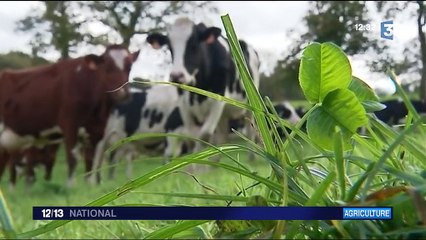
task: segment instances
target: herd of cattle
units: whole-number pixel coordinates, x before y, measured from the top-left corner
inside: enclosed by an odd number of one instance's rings
[[[77,58],[61,60],[53,64],[22,70],[5,70],[0,73],[0,177],[9,166],[12,187],[16,182],[18,167],[23,166],[26,182],[31,183],[35,181],[35,166],[42,163],[45,167],[45,179],[50,180],[56,154],[60,144],[64,144],[68,170],[67,186],[72,186],[76,180],[74,176],[77,162],[81,155],[85,163],[86,179],[93,183],[100,181],[100,173],[106,148],[120,139],[140,133],[176,133],[198,138],[215,144],[228,143],[232,128],[242,127],[246,135],[254,141],[256,133],[250,123],[253,119],[250,112],[216,100],[168,85],[154,85],[145,89],[129,83],[129,75],[133,64],[139,56],[139,51],[132,53],[126,48],[119,45],[110,45],[101,56],[92,54]],[[170,75],[170,81],[192,86],[241,101],[246,101],[246,95],[229,51],[229,47],[219,28],[196,24],[186,18],[181,18],[168,28],[167,36],[157,33],[148,34],[147,41],[155,49],[167,46],[172,54],[172,67]],[[165,138],[146,138],[126,144],[117,149],[108,159],[112,166],[118,159],[126,158],[129,163],[128,170],[132,169],[130,163],[138,154],[162,154],[165,160],[187,153],[201,150],[202,144],[170,136]],[[240,44],[255,86],[259,88],[259,59],[255,50],[241,39]],[[275,108],[281,117],[293,124],[297,123],[304,113],[295,109],[287,102],[276,104]],[[387,121],[394,117],[403,118],[407,113],[404,105],[390,102],[388,108],[376,114],[381,120]],[[426,112],[426,104],[421,102],[415,105],[419,112]],[[109,176],[114,174],[112,167]]]

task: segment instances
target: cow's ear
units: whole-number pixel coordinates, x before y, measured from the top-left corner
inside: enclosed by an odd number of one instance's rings
[[[130,54],[130,58],[131,62],[135,62],[137,59],[139,55],[140,51],[140,50],[137,51]]]
[[[92,54],[85,56],[85,60],[90,70],[96,70],[98,66],[104,62],[104,58],[102,56],[94,55],[96,54]]]
[[[169,40],[167,36],[164,35],[159,33],[153,33],[149,35],[148,35],[146,40],[154,49],[158,49],[162,47],[163,45],[168,44]]]
[[[204,41],[208,41],[206,42],[211,43],[217,40],[221,34],[221,29],[216,27],[208,27],[201,36],[201,40]]]

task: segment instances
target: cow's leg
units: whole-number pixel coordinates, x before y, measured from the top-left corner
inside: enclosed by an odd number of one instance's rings
[[[10,169],[10,183],[9,187],[12,192],[16,186],[17,174],[16,168],[19,156],[20,155],[16,153],[12,153],[11,155],[10,153],[9,171]]]
[[[99,161],[100,163],[100,158],[103,158],[104,142],[99,135],[94,134],[89,136],[89,142],[85,150],[85,162],[86,180],[90,182],[89,183],[93,185],[96,183],[100,184],[101,178],[100,166],[98,166],[94,168],[94,162],[98,163]],[[92,170],[96,170],[96,173],[93,173]],[[96,177],[96,179],[93,178]]]
[[[115,176],[115,166],[117,163],[118,162],[117,157],[117,151],[119,151],[120,150],[116,150],[112,152],[111,152],[109,156],[108,156],[109,178],[111,180],[113,180]]]
[[[105,142],[108,140],[104,138],[103,139],[104,135],[103,128],[97,126],[100,128],[92,127],[86,127],[86,130],[89,136],[88,146],[85,153],[86,172],[88,175],[86,179],[90,181],[91,184],[100,183],[101,179],[101,166],[104,155]],[[93,173],[92,170],[96,171],[96,174]]]
[[[247,137],[251,140],[256,144],[258,143],[258,139],[259,139],[257,130],[254,125],[255,123],[254,117],[252,113],[250,112],[247,114],[249,115],[248,119],[245,119],[244,126],[244,127],[246,130]],[[250,152],[249,155],[249,159],[250,161],[254,161],[256,156],[253,152]]]
[[[100,183],[101,179],[101,168],[105,157],[110,157],[105,155],[105,152],[106,144],[108,141],[108,139],[101,139],[100,136],[96,137],[100,140],[96,141],[92,145],[96,147],[95,148],[94,156],[92,156],[92,160],[88,159],[85,161],[89,162],[87,164],[92,161],[92,168],[95,173],[92,173],[90,181],[93,185],[96,181],[96,183]],[[90,155],[86,157],[90,158]]]
[[[166,136],[165,142],[164,159],[163,164],[167,164],[173,158],[180,156],[186,152],[181,151],[184,149],[184,144],[185,140],[177,137],[168,136],[167,138]],[[173,131],[174,134],[178,134],[185,135],[190,134],[186,131],[185,131],[183,127],[181,127]],[[166,133],[170,133],[172,132],[168,132]]]
[[[130,144],[128,147],[125,158],[126,158],[127,165],[126,168],[126,174],[127,178],[131,178],[133,174],[133,161],[137,156],[136,150],[134,145],[131,143],[127,143]]]
[[[84,149],[85,159],[85,171],[86,175],[85,177],[86,181],[90,182],[90,184],[94,185],[95,182],[94,182],[92,177],[93,173],[91,173],[93,166],[93,159],[95,155],[95,151],[96,143],[94,147],[92,143],[88,144],[87,144]]]
[[[47,157],[44,162],[45,168],[45,179],[46,181],[50,181],[51,180],[53,167],[56,159],[56,154],[59,147],[59,144],[56,144],[49,146],[47,152],[48,150]]]
[[[25,170],[26,182],[27,186],[31,185],[35,182],[35,178],[34,163],[35,159],[33,158],[37,157],[37,152],[36,154],[37,149],[35,147],[29,148],[31,149],[26,150],[25,154],[23,154],[25,165]]]
[[[75,127],[67,127],[63,130],[64,134],[65,152],[68,165],[68,175],[67,186],[70,187],[74,186],[75,182],[75,171],[77,163],[78,152],[77,141],[77,128]]]
[[[9,156],[6,151],[4,151],[0,149],[0,182],[1,180],[7,165],[9,161]]]
[[[126,146],[122,146],[118,148],[111,153],[108,160],[109,160],[109,179],[112,180],[113,180],[115,176],[115,172],[116,166],[119,162],[125,155],[125,150]]]
[[[225,103],[220,101],[216,101],[218,102],[215,102],[210,110],[209,114],[206,119],[201,128],[199,133],[198,138],[205,141],[209,141],[213,135],[222,117],[225,105]],[[201,150],[202,148],[201,143],[197,141],[194,151],[197,152]]]
[[[213,143],[217,146],[229,142],[229,137],[230,135],[229,130],[230,132],[229,119],[224,117],[222,117],[216,129],[215,133],[213,137]],[[219,154],[212,158],[214,161],[219,162],[219,161],[222,156],[223,155],[219,153]]]

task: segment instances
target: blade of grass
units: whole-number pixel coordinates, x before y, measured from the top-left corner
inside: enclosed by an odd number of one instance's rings
[[[185,221],[180,223],[165,227],[150,233],[143,239],[168,239],[173,237],[173,235],[174,235],[189,229],[200,225],[208,222],[211,220],[192,220],[188,221]]]
[[[384,153],[377,162],[370,173],[366,180],[365,186],[364,187],[361,191],[361,197],[363,201],[367,195],[368,190],[370,190],[370,186],[372,182],[374,177],[377,173],[382,167],[387,158],[389,157],[391,153],[403,140],[405,136],[406,135],[412,131],[420,124],[421,120],[420,118],[419,120],[415,121],[413,125],[403,131],[395,140]]]
[[[387,74],[391,80],[394,84],[396,89],[397,94],[403,99],[403,101],[412,117],[414,121],[420,121],[421,119],[419,115],[412,104],[409,97],[398,83],[396,74],[392,71],[389,68],[387,71]],[[420,128],[422,135],[426,135],[426,132],[422,130],[424,129],[422,128]]]
[[[231,160],[242,168],[246,170],[250,170],[247,167],[242,164],[236,159],[216,146],[208,142],[193,137],[180,134],[166,133],[143,133],[139,134],[135,134],[129,137],[123,138],[111,145],[106,151],[107,154],[110,154],[111,152],[124,144],[146,138],[165,137],[175,137],[179,138],[184,139],[201,142],[201,143],[219,151],[222,154],[226,156]],[[242,148],[247,149],[242,145],[238,145]]]
[[[346,190],[346,186],[345,179],[346,178],[345,173],[344,163],[343,152],[343,139],[340,128],[338,128],[337,131],[334,136],[334,145],[335,161],[335,165],[337,174],[337,178],[339,183],[340,189],[341,198],[339,199],[345,199]]]
[[[326,179],[319,185],[317,189],[314,193],[309,199],[304,206],[314,206],[318,204],[320,202],[321,198],[325,196],[328,189],[334,180],[336,176],[336,172],[330,172]],[[296,233],[297,229],[300,225],[301,221],[293,221],[287,235],[286,234],[286,238],[292,239]],[[277,239],[281,237],[281,233],[273,236]]]
[[[0,189],[0,221],[2,228],[3,233],[6,238],[11,239],[12,239],[16,238],[16,234],[14,230],[13,223],[9,208],[7,203],[3,195],[1,188]]]
[[[168,196],[182,198],[191,198],[206,199],[211,200],[226,201],[247,202],[249,198],[250,197],[245,197],[226,195],[219,195],[203,194],[199,194],[179,193],[168,193],[154,192],[150,192],[134,191],[131,193],[136,193],[156,195]],[[272,199],[267,199],[268,202],[279,204],[280,202],[276,200]]]
[[[240,169],[233,166],[226,164],[198,159],[193,161],[193,163],[196,163],[208,165],[220,167],[237,173],[245,176],[262,183],[269,188],[274,191],[278,194],[282,195],[282,186],[278,183],[250,172],[244,171]],[[307,200],[306,197],[302,196],[296,192],[294,192],[290,191],[289,197],[298,202],[304,202]]]
[[[221,17],[226,33],[230,47],[232,56],[235,61],[238,68],[239,73],[246,92],[249,104],[256,109],[261,109],[266,111],[267,109],[259,93],[254,84],[247,67],[238,38],[235,33],[233,25],[229,15],[228,14],[221,16]],[[266,148],[267,152],[274,153],[275,151],[273,142],[272,137],[269,133],[267,123],[265,118],[263,115],[256,112],[253,113],[264,143],[264,147]]]
[[[110,202],[123,196],[128,193],[132,190],[147,184],[163,176],[165,176],[176,170],[185,166],[199,159],[204,159],[213,156],[219,152],[215,149],[207,149],[197,153],[187,155],[183,157],[178,158],[169,163],[158,168],[134,180],[127,183],[115,190],[110,192],[95,200],[85,206],[102,206]],[[55,221],[52,221],[40,227],[30,231],[18,234],[18,238],[28,238],[35,237],[42,234],[53,230],[68,223],[73,220],[59,220]],[[222,147],[222,151],[227,152],[232,152],[240,149],[235,146],[230,145],[226,147]]]

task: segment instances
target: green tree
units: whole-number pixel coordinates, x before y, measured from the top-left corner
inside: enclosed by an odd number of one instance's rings
[[[293,44],[289,47],[290,51],[278,62],[275,72],[271,77],[272,81],[268,84],[272,87],[283,86],[287,98],[294,99],[304,98],[298,83],[298,75],[301,53],[305,46],[311,42],[332,42],[339,46],[349,55],[363,53],[370,49],[374,49],[378,48],[377,39],[368,31],[360,31],[356,29],[356,24],[366,24],[371,22],[368,9],[364,1],[313,1],[309,3],[309,8],[303,20],[306,27],[305,31],[302,30],[296,31],[292,29],[288,35],[293,36],[292,42]],[[263,89],[265,94],[270,90]]]
[[[129,46],[133,37],[137,34],[145,34],[154,30],[162,30],[165,28],[166,20],[171,16],[178,14],[189,14],[193,12],[197,9],[203,9],[209,12],[216,12],[217,10],[211,2],[207,1],[122,1],[91,1],[87,3],[92,12],[92,18],[98,21],[108,28],[108,32],[99,36],[90,38],[90,42],[95,44],[104,43],[108,38],[108,34],[111,30],[122,38],[122,42],[125,46]]]
[[[392,58],[388,52],[384,53],[382,58],[374,61],[372,65],[374,70],[384,70],[387,66],[394,68],[397,74],[408,73],[416,73],[414,79],[409,82],[405,82],[405,84],[413,84],[417,85],[419,82],[419,95],[420,99],[426,99],[426,37],[423,28],[426,24],[426,7],[424,1],[390,2],[392,1],[380,1],[376,3],[377,10],[387,19],[393,19],[398,14],[408,16],[416,20],[417,37],[413,38],[406,46],[403,51],[404,58],[402,60],[398,61]],[[410,5],[415,7],[410,9]]]
[[[78,10],[80,3],[69,1],[42,1],[42,8],[32,8],[29,15],[17,22],[16,31],[21,32],[30,33],[34,36],[30,42],[33,55],[37,57],[40,52],[46,52],[49,48],[51,46],[60,53],[61,58],[68,58],[71,52],[75,51],[77,44],[81,42],[82,36],[78,30],[83,22],[78,20],[79,16]]]

